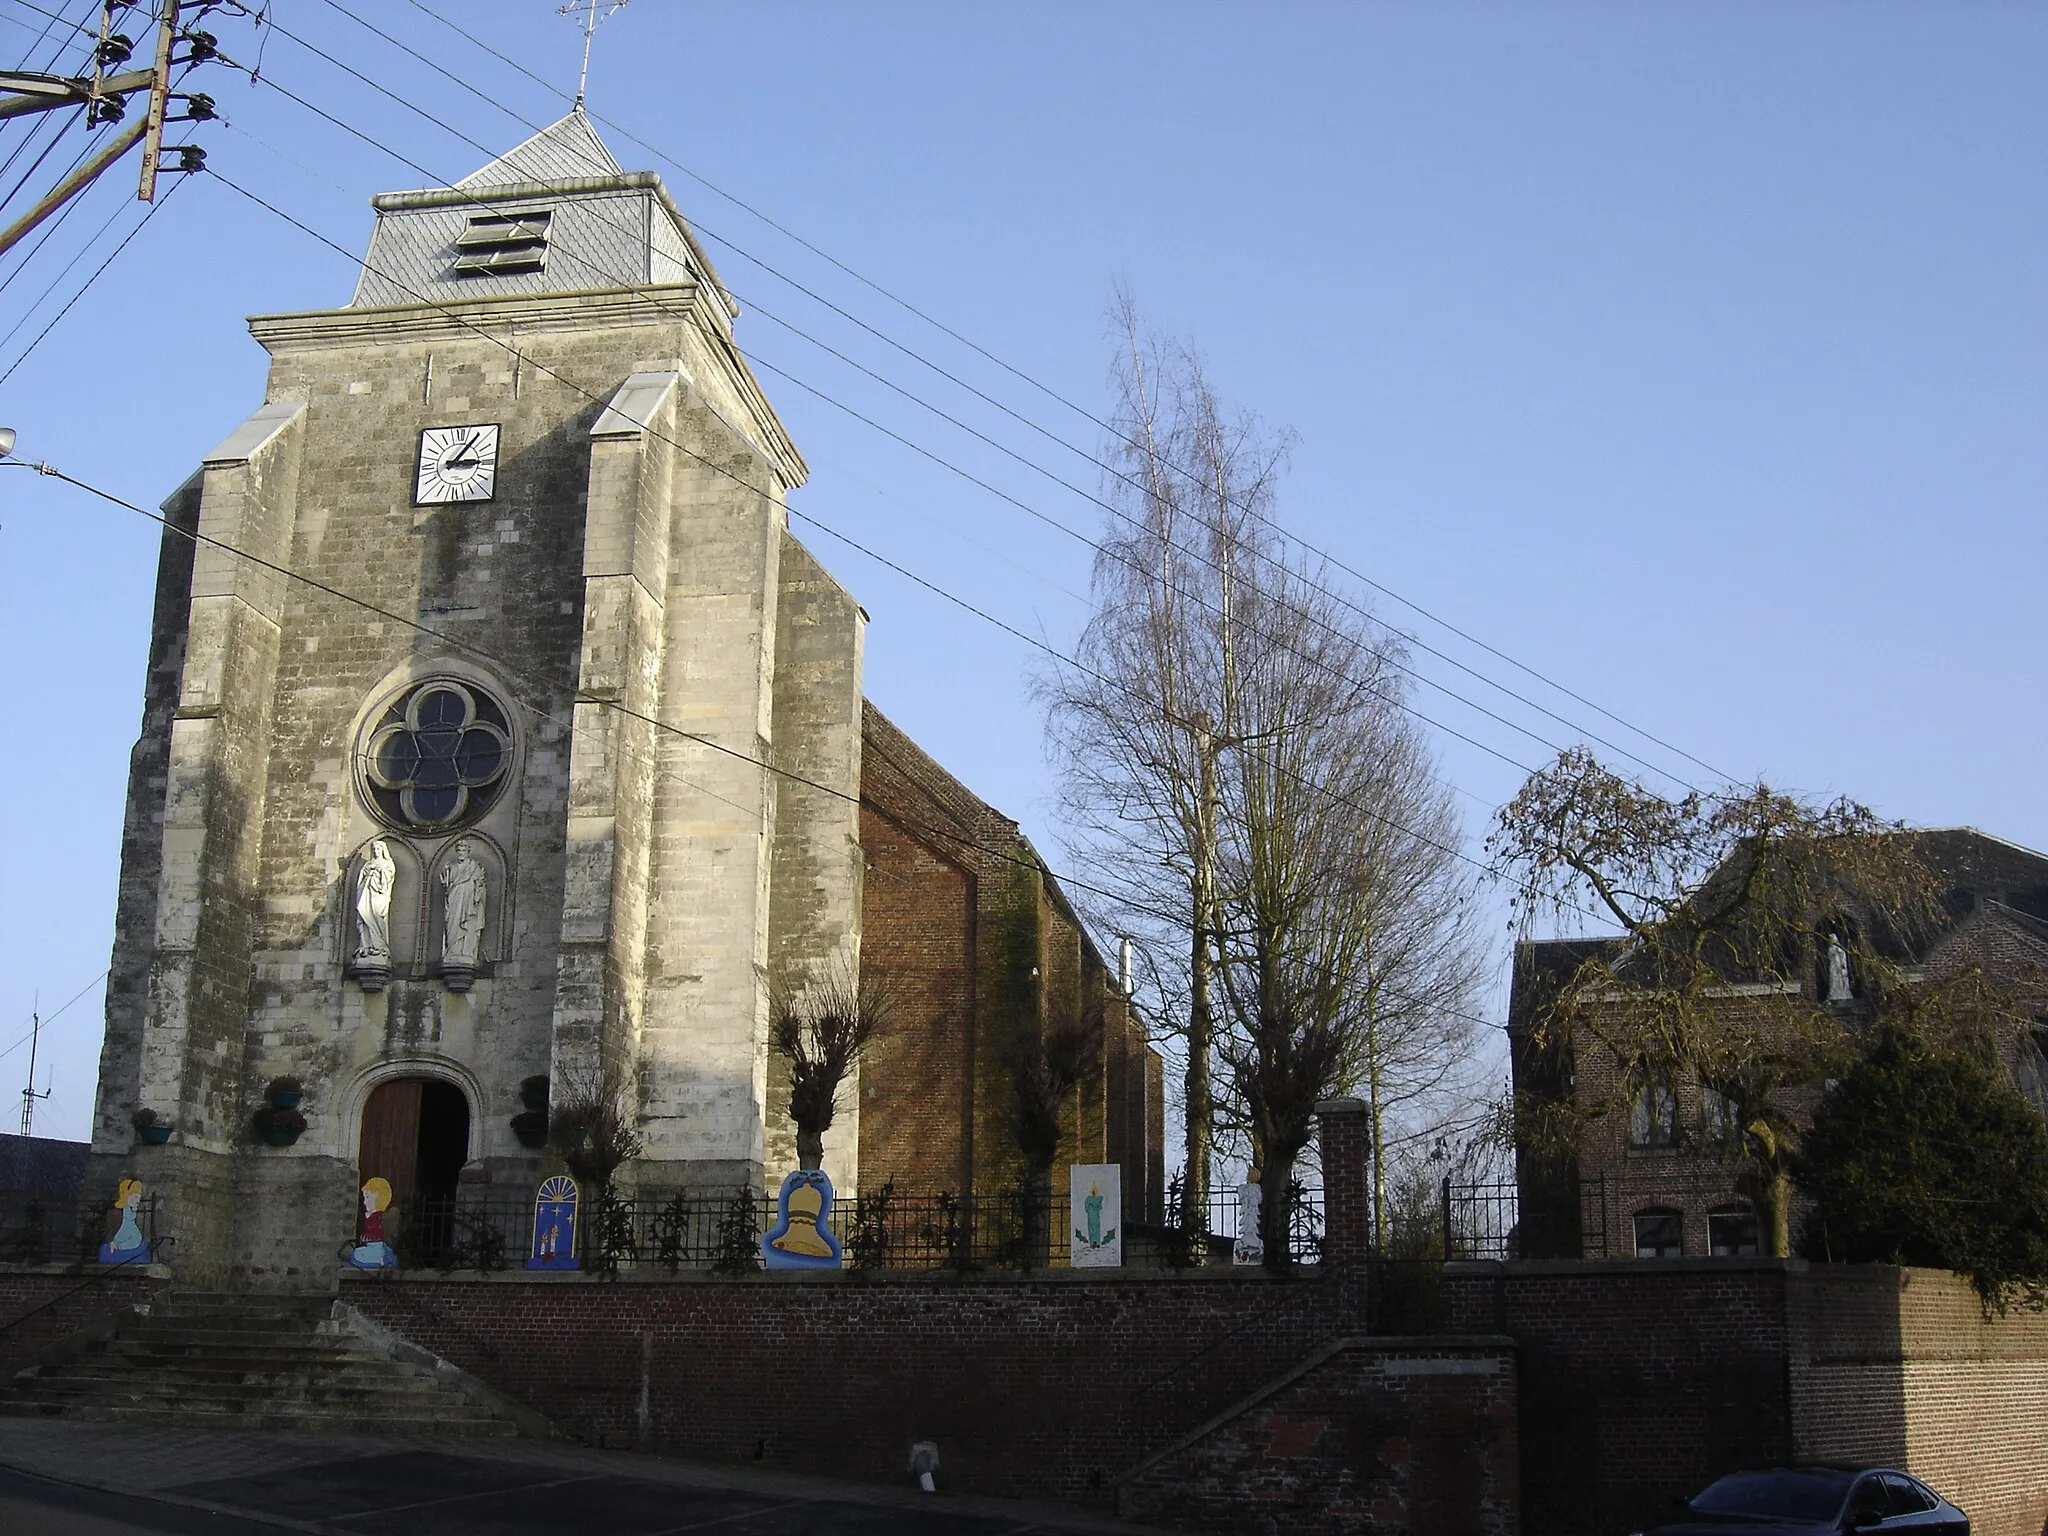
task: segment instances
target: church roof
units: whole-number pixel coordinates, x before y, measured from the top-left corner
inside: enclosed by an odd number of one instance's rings
[[[462,190],[530,183],[547,183],[623,175],[623,169],[597,135],[588,117],[580,106],[456,184]]]

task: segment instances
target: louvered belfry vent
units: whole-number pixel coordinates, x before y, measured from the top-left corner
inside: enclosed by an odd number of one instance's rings
[[[516,213],[472,216],[465,231],[458,237],[454,270],[457,276],[502,275],[541,272],[545,266],[550,213],[543,209]]]

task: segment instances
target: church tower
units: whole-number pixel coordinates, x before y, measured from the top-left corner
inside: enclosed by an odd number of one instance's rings
[[[464,1184],[531,1190],[546,1154],[532,1142],[534,1102],[618,1099],[645,1143],[623,1173],[638,1194],[756,1185],[795,1164],[766,1044],[770,978],[859,964],[862,610],[787,531],[786,497],[807,469],[732,339],[737,308],[657,176],[622,172],[579,109],[452,188],[383,195],[359,284],[346,308],[252,319],[271,361],[265,401],[167,502],[164,539],[141,735],[133,754],[94,1150],[99,1174],[139,1176],[158,1197],[181,1279],[325,1283],[372,1173],[420,1202]],[[855,1187],[860,1093],[850,1085],[825,1158],[837,1184]],[[132,1145],[138,1110],[171,1128],[168,1143]]]

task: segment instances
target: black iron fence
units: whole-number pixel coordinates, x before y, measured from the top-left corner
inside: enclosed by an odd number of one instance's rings
[[[75,1192],[0,1189],[0,1263],[40,1265],[95,1262],[101,1245],[113,1238],[119,1229],[120,1217],[111,1207],[81,1206]],[[144,1195],[134,1209],[135,1225],[143,1240],[140,1261],[146,1263],[160,1243],[157,1196]]]
[[[830,1221],[850,1268],[930,1271],[1033,1270],[1070,1267],[1074,1237],[1066,1193],[1014,1188],[980,1195],[906,1192],[887,1184],[835,1204]],[[759,1242],[775,1220],[776,1198],[757,1189],[684,1191],[665,1197],[626,1197],[603,1190],[585,1193],[578,1209],[575,1251],[582,1269],[602,1276],[628,1270],[748,1271],[762,1267]],[[413,1198],[386,1215],[384,1227],[399,1266],[452,1272],[523,1268],[532,1249],[534,1212],[531,1198],[468,1191],[451,1197]],[[1228,1261],[1237,1232],[1237,1202],[1212,1199],[1206,1232],[1193,1233],[1173,1219],[1164,1227],[1129,1222],[1121,1235],[1124,1267],[1162,1268]],[[1296,1188],[1289,1212],[1292,1259],[1313,1264],[1320,1254],[1323,1213],[1321,1191]]]
[[[1457,1183],[1447,1178],[1442,1181],[1440,1216],[1443,1258],[1508,1260],[1521,1256],[1518,1187],[1512,1182]]]
[[[1211,1188],[1206,1196],[1201,1234],[1210,1241],[1213,1257],[1220,1259],[1246,1239],[1258,1240],[1259,1234],[1246,1228],[1255,1222],[1254,1205],[1247,1201],[1239,1186]],[[1323,1189],[1295,1181],[1290,1188],[1288,1200],[1289,1253],[1295,1263],[1314,1264],[1320,1259],[1325,1213]],[[1168,1228],[1186,1230],[1185,1203],[1180,1176],[1176,1176],[1169,1184],[1166,1215]]]

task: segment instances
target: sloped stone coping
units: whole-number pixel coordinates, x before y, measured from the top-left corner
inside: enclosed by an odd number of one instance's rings
[[[1517,1341],[1503,1334],[1412,1336],[1386,1335],[1348,1335],[1313,1350],[1304,1360],[1189,1431],[1114,1479],[1121,1505],[1121,1490],[1171,1458],[1177,1456],[1343,1353],[1360,1349],[1395,1355],[1468,1354],[1514,1354]]]
[[[439,1380],[452,1387],[475,1406],[514,1424],[522,1437],[537,1439],[566,1439],[548,1418],[435,1354],[340,1299],[333,1301],[331,1317],[340,1330],[388,1353],[394,1360],[431,1369]]]

